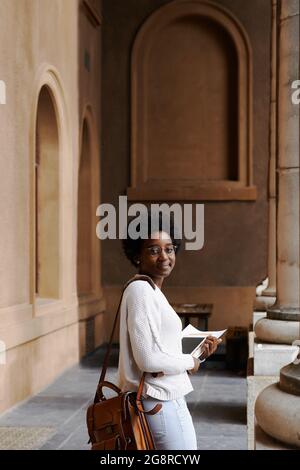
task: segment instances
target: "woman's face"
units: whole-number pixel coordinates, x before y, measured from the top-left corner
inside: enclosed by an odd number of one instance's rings
[[[168,277],[173,269],[176,261],[175,248],[168,233],[164,232],[153,232],[150,239],[145,239],[142,246],[141,252],[138,258],[140,262],[139,267],[140,273],[147,274],[154,278]]]

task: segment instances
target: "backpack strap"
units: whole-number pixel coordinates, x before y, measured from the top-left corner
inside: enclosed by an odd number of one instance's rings
[[[111,350],[112,342],[116,326],[121,304],[123,297],[124,292],[128,285],[133,282],[137,280],[141,280],[148,281],[154,290],[156,287],[155,283],[149,276],[141,274],[136,274],[124,285],[115,318],[113,327],[108,346],[104,360],[102,369],[95,396],[94,403],[98,402],[100,397],[98,393],[100,388],[100,384],[104,381],[108,365],[108,361]],[[144,383],[145,376],[146,372],[144,372],[139,386],[138,393],[138,402],[140,399]]]
[[[124,285],[123,292],[131,282],[138,280],[143,280],[148,281],[154,290],[156,289],[156,286],[154,282],[150,276],[142,274],[136,274]]]

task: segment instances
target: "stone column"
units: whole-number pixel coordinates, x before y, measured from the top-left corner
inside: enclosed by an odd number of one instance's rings
[[[256,333],[260,339],[275,343],[284,343],[289,344],[300,337],[300,308],[299,289],[300,285],[299,266],[299,119],[299,106],[292,103],[291,98],[291,82],[299,77],[299,0],[282,0],[280,5],[278,71],[278,149],[277,172],[278,183],[277,208],[277,299],[275,305],[267,310],[267,318],[259,321],[256,327]],[[258,424],[269,435],[287,444],[300,447],[300,368],[299,359],[281,369],[279,383],[271,385],[263,390],[256,400],[255,413]]]
[[[274,304],[276,300],[276,142],[276,122],[277,92],[276,88],[277,54],[277,0],[272,0],[272,20],[271,63],[271,84],[270,117],[270,135],[269,139],[270,151],[269,167],[268,190],[268,205],[269,209],[268,220],[268,285],[256,298],[254,307],[256,311],[261,311],[265,312],[268,308]]]
[[[278,57],[278,81],[277,126],[277,181],[278,185],[277,206],[277,247],[276,280],[277,288],[275,305],[267,309],[267,317],[258,321],[255,326],[255,335],[262,341],[274,343],[290,344],[299,337],[300,306],[299,295],[300,280],[299,275],[299,106],[292,103],[291,98],[292,91],[291,86],[292,81],[298,78],[299,72],[299,0],[282,0],[280,5]]]

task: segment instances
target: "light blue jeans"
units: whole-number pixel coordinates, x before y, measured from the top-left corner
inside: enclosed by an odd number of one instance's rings
[[[197,450],[197,442],[195,430],[190,412],[187,406],[185,397],[171,400],[160,400],[149,396],[143,399],[143,405],[145,410],[147,411],[153,408],[157,403],[161,403],[162,407],[160,411],[154,415],[145,415],[150,427],[155,444],[156,449],[163,450]]]

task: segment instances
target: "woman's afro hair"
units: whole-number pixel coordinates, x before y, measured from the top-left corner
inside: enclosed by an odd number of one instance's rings
[[[126,233],[126,238],[122,240],[123,250],[126,256],[135,267],[138,267],[137,258],[141,251],[145,238],[140,237],[136,239],[131,238],[129,232],[129,227],[131,220],[128,223]],[[159,212],[158,223],[158,231],[163,231],[169,234],[175,249],[176,255],[180,249],[181,243],[181,239],[175,238],[175,234],[176,230],[172,213],[170,216],[170,226],[166,228],[163,223],[163,218],[161,212]],[[151,224],[152,218],[151,214],[145,214],[140,217],[141,223],[138,224],[137,229],[141,230],[141,224],[145,230],[145,224],[147,224],[146,228],[148,239],[151,235]],[[168,218],[165,219],[168,220]]]

